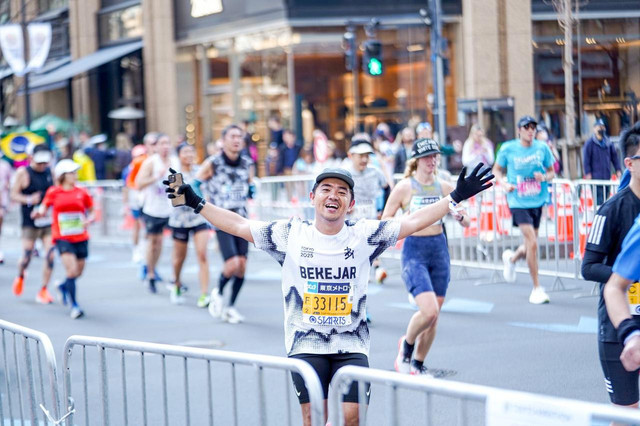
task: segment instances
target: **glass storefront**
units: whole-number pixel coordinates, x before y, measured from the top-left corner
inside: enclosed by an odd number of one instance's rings
[[[371,76],[362,71],[362,48],[358,49],[358,62],[357,73],[347,72],[342,42],[346,27],[322,27],[286,28],[241,36],[212,43],[206,47],[208,83],[205,89],[212,139],[218,138],[222,129],[232,122],[248,122],[264,141],[269,139],[268,118],[278,116],[284,128],[293,128],[309,144],[313,129],[320,129],[343,150],[346,137],[356,131],[373,132],[380,121],[388,122],[395,131],[408,122],[433,121],[432,68],[430,60],[428,31],[424,25],[404,25],[377,30],[376,38],[382,42],[384,73],[380,76]],[[452,76],[447,78],[447,102],[454,102],[455,97]],[[359,47],[368,38],[361,28],[356,34]],[[456,122],[455,114],[450,114],[449,122]],[[454,58],[451,47],[448,53]],[[358,78],[354,84],[354,73]]]
[[[596,117],[603,117],[607,123],[609,134],[617,135],[623,127],[638,120],[638,96],[640,96],[640,20],[636,18],[626,19],[589,19],[580,21],[580,39],[576,37],[574,31],[574,92],[576,96],[576,129],[581,129],[583,135],[587,136]],[[556,21],[533,22],[534,63],[536,103],[537,113],[544,118],[557,137],[564,133],[564,74],[562,66],[562,57],[564,45],[564,37]]]

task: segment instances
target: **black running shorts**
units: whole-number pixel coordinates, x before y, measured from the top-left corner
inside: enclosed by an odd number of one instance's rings
[[[233,257],[237,256],[241,256],[246,257],[248,252],[248,242],[244,239],[225,232],[217,229],[216,234],[218,241],[220,250],[223,256],[223,259],[226,261]]]
[[[324,399],[327,399],[329,386],[331,380],[338,369],[344,366],[351,365],[369,367],[368,358],[366,355],[359,353],[344,353],[340,354],[299,354],[290,356],[290,358],[300,359],[309,363],[317,373],[320,380],[324,395]],[[296,373],[292,373],[292,377],[294,386],[294,390],[301,404],[310,402],[309,397],[304,381],[300,375]],[[348,393],[344,395],[343,402],[358,402],[358,382],[353,382]],[[369,404],[370,394],[370,383],[365,383],[366,403]]]
[[[201,231],[205,230],[209,230],[209,227],[207,223],[205,223],[192,227],[185,228],[183,227],[171,227],[172,233],[172,239],[183,242],[188,244],[190,233],[196,234]]]
[[[56,240],[56,247],[60,254],[69,253],[74,254],[77,259],[84,259],[88,257],[88,241],[84,241],[73,243],[63,240]]]
[[[626,406],[634,404],[639,401],[639,384],[638,380],[639,374],[639,370],[632,372],[625,370],[620,360],[620,356],[623,349],[623,345],[616,342],[605,342],[599,341],[599,356],[602,369],[604,374],[605,386],[611,401],[613,404]]]
[[[542,215],[542,207],[535,208],[510,208],[512,216],[512,222],[513,226],[518,226],[522,224],[528,224],[532,225],[534,229],[539,229],[540,224]]]
[[[164,228],[168,227],[169,218],[160,218],[148,215],[144,213],[142,215],[146,230],[146,234],[162,234],[164,229]]]

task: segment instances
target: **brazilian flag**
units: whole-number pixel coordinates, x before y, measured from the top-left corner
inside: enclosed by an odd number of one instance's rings
[[[20,132],[11,132],[0,135],[0,151],[2,155],[2,158],[9,162],[14,168],[28,164],[28,156],[27,151],[29,145],[38,145],[44,143],[48,143],[48,136],[46,131],[24,131]]]

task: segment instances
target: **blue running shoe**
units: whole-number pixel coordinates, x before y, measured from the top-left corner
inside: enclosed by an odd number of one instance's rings
[[[67,304],[68,292],[66,286],[66,281],[61,281],[57,286],[57,288],[60,293],[60,301],[62,304],[66,306]]]
[[[154,269],[155,280],[158,281],[162,282],[164,281],[161,277],[156,269]],[[145,268],[145,272],[146,274],[146,270]]]
[[[147,273],[147,266],[144,264],[140,266],[139,273],[139,278],[142,282],[143,281],[146,279]]]

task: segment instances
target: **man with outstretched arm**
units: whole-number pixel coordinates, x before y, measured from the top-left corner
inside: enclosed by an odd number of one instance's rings
[[[331,378],[340,367],[347,365],[368,366],[368,356],[370,343],[366,315],[368,279],[372,262],[387,248],[395,245],[396,241],[430,225],[443,217],[460,202],[490,187],[493,177],[489,169],[481,170],[481,163],[467,177],[463,168],[456,187],[449,196],[412,214],[395,219],[382,221],[362,219],[356,222],[346,219],[347,212],[354,207],[353,178],[348,171],[340,168],[326,169],[317,176],[310,198],[315,211],[315,220],[311,222],[296,218],[265,222],[249,220],[235,213],[210,204],[196,194],[189,185],[179,186],[177,194],[185,194],[185,204],[201,214],[217,228],[253,243],[276,259],[282,267],[282,286],[285,310],[285,343],[288,356],[307,361],[317,373],[323,386],[326,412],[326,399]],[[347,425],[358,424],[358,385],[353,383],[344,399],[343,408]],[[310,424],[311,412],[309,397],[302,380],[297,374],[293,374],[293,382],[302,410],[304,425]],[[169,198],[177,197],[173,188],[167,188]],[[367,385],[367,400],[370,391]]]

